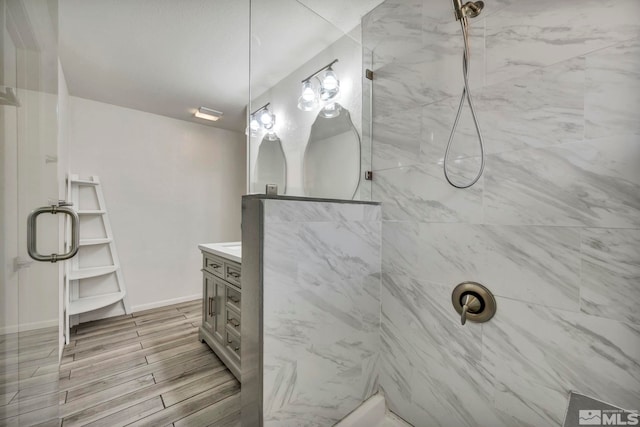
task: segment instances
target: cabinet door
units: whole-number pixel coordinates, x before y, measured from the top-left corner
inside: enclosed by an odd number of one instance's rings
[[[214,322],[215,324],[215,290],[214,277],[210,274],[206,272],[203,272],[203,306],[202,327],[211,333],[213,333],[215,329]]]
[[[226,306],[225,308],[226,294],[226,286],[225,282],[217,278],[214,278],[215,296],[215,302],[214,306],[215,316],[213,333],[215,338],[219,340],[222,343],[226,342],[225,341]]]

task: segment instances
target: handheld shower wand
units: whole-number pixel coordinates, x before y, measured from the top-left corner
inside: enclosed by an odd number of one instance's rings
[[[468,18],[473,18],[478,16],[484,7],[483,1],[469,1],[463,5],[460,0],[453,0],[455,14],[456,20],[460,20],[464,41],[464,48],[462,60],[462,65],[464,85],[457,112],[445,152],[443,169],[445,177],[448,183],[453,186],[460,189],[469,188],[477,182],[483,173],[485,160],[484,159],[484,149],[483,138],[475,112],[475,108],[469,86],[469,60],[470,56],[469,47],[469,27]],[[479,142],[481,157],[481,163],[480,168],[477,174],[469,183],[463,184],[457,184],[452,181],[449,176],[447,167],[450,149],[455,135],[464,104],[465,99],[468,101]]]

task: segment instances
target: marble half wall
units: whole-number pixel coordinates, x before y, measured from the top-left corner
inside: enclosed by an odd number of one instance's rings
[[[381,211],[380,204],[291,198],[260,198],[256,196],[245,196],[243,202],[243,242],[243,351],[249,351],[247,345],[262,354],[261,358],[243,354],[243,415],[251,394],[259,394],[260,402],[252,402],[262,416],[255,424],[243,421],[243,425],[286,426],[332,426],[378,391],[380,317]],[[249,306],[261,314],[247,326],[244,309]],[[257,230],[261,236],[251,242],[249,235]],[[260,365],[254,369],[244,361]],[[248,372],[249,382],[245,381],[244,372]],[[245,343],[245,338],[259,344]],[[252,301],[260,301],[254,307]]]

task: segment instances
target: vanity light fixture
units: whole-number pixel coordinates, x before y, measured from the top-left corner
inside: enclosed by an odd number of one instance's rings
[[[200,107],[195,113],[194,115],[195,117],[203,119],[212,121],[216,121],[220,119],[223,115],[223,112],[204,107]]]
[[[310,111],[319,105],[319,101],[333,103],[337,98],[340,88],[340,82],[332,66],[339,61],[336,59],[320,69],[302,81],[302,90],[301,95],[298,100],[298,109],[305,111]],[[317,79],[318,87],[316,88],[314,84]]]
[[[269,110],[270,103],[268,103],[251,113],[249,119],[249,125],[246,133],[252,136],[256,136],[258,131],[261,128],[271,132],[275,124],[275,115]]]

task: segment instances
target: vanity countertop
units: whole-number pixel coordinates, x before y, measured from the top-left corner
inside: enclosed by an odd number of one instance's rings
[[[240,263],[242,262],[242,257],[241,242],[222,242],[220,243],[215,243],[199,244],[198,247],[201,250],[209,253],[215,255]]]

